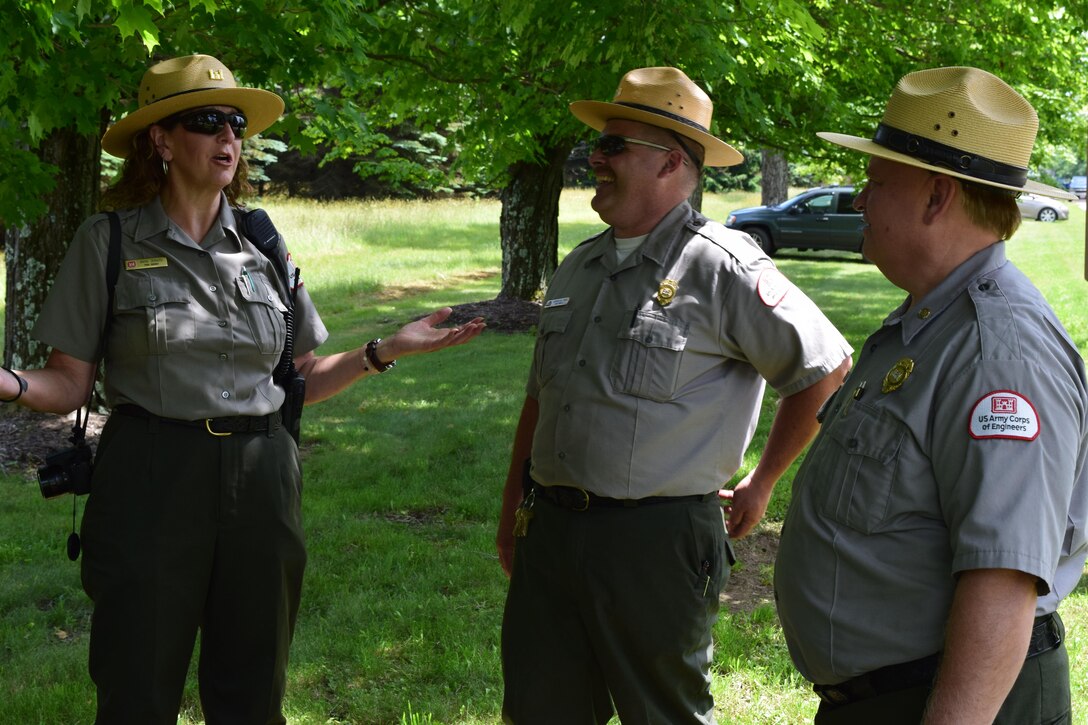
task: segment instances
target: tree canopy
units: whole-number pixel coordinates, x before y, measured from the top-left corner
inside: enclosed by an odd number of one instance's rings
[[[897,78],[909,71],[938,65],[971,64],[994,72],[1027,95],[1042,119],[1036,162],[1045,169],[1082,162],[1088,126],[1088,91],[1079,74],[1088,63],[1088,0],[953,0],[932,4],[893,0],[600,0],[245,0],[10,0],[0,5],[0,23],[11,29],[0,47],[0,221],[9,268],[8,294],[43,295],[60,256],[41,251],[70,237],[75,226],[57,208],[93,209],[97,177],[97,140],[108,121],[133,109],[138,78],[153,61],[186,53],[211,53],[233,68],[241,83],[275,90],[287,100],[287,114],[265,134],[279,136],[294,149],[352,157],[389,144],[386,129],[407,123],[450,139],[458,151],[456,173],[502,191],[503,293],[529,297],[555,268],[557,203],[564,160],[577,141],[592,135],[566,111],[574,99],[610,99],[622,73],[637,66],[677,65],[715,100],[715,133],[753,155],[772,148],[794,162],[810,161],[828,177],[860,170],[860,158],[847,156],[814,137],[819,129],[870,135]],[[386,154],[376,162],[389,174],[397,159]],[[23,271],[24,279],[12,279],[12,264]],[[96,177],[78,186],[72,176]]]

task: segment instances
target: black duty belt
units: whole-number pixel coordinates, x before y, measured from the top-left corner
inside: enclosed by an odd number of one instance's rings
[[[914,661],[887,666],[834,685],[814,685],[813,689],[823,702],[834,707],[843,706],[895,691],[932,684],[938,668],[940,652]],[[1026,658],[1030,659],[1056,648],[1062,644],[1060,620],[1056,612],[1035,618]]]
[[[537,496],[542,497],[563,508],[574,511],[584,511],[595,508],[629,508],[666,503],[708,501],[717,500],[717,492],[695,495],[670,497],[666,496],[657,496],[634,499],[623,499],[603,497],[576,487],[560,486],[545,486],[535,483],[533,488]]]
[[[273,432],[281,426],[281,417],[278,410],[264,416],[229,416],[191,420],[178,419],[159,416],[133,404],[122,404],[114,407],[114,412],[155,422],[161,424],[202,429],[214,436],[228,436],[235,433]]]

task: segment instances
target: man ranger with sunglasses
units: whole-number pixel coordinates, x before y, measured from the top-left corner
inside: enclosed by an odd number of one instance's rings
[[[782,396],[759,466],[730,493],[729,534],[735,538],[746,535],[764,514],[774,484],[815,433],[817,409],[841,382],[850,362],[851,348],[813,303],[781,274],[748,236],[708,220],[687,204],[703,165],[725,166],[741,162],[741,154],[709,133],[713,108],[707,95],[676,68],[642,68],[626,74],[612,103],[581,101],[570,106],[575,117],[602,133],[589,160],[598,181],[592,206],[609,228],[573,250],[560,265],[546,293],[526,396],[514,442],[497,539],[501,565],[511,578],[502,631],[505,720],[516,725],[606,723],[616,709],[623,723],[714,723],[710,690],[711,630],[732,559],[718,491],[738,469],[755,428],[766,381]]]

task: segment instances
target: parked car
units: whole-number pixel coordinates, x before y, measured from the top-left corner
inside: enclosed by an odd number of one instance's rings
[[[729,214],[726,221],[727,227],[743,231],[752,236],[768,255],[774,255],[779,249],[790,248],[801,250],[824,249],[860,252],[863,240],[862,231],[864,224],[860,213],[852,207],[856,194],[854,186],[829,186],[810,189],[778,205],[740,209]]]
[[[1088,176],[1079,175],[1071,177],[1068,187],[1069,191],[1076,194],[1079,198],[1085,198],[1088,191]]]
[[[1022,193],[1017,200],[1017,204],[1023,217],[1037,220],[1041,222],[1049,222],[1068,219],[1069,211],[1067,206],[1056,200],[1028,193]]]

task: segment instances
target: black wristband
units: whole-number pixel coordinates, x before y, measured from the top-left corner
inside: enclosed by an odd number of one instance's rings
[[[381,362],[377,354],[377,345],[381,342],[381,338],[375,338],[368,343],[365,348],[365,357],[378,373],[382,373],[395,366],[397,361],[395,359],[387,363]]]
[[[0,403],[13,403],[20,399],[23,394],[28,388],[28,384],[26,380],[7,367],[2,367],[2,369],[9,373],[18,381],[19,391],[13,398],[7,399],[0,399]]]

